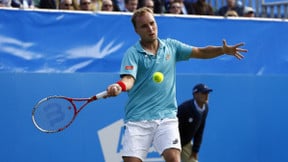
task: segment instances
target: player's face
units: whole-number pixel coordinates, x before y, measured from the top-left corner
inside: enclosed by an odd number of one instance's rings
[[[157,24],[155,20],[153,15],[151,13],[147,13],[142,16],[138,17],[137,16],[135,30],[139,35],[141,37],[141,41],[149,42],[153,42],[153,41],[157,40],[158,34],[158,29]]]

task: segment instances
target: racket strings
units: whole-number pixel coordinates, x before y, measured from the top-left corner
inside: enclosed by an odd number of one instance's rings
[[[35,111],[34,116],[36,124],[42,129],[48,131],[58,131],[58,130],[63,128],[69,124],[73,119],[75,112],[74,108],[71,102],[63,98],[51,98],[47,100],[46,100],[38,105],[37,109]]]

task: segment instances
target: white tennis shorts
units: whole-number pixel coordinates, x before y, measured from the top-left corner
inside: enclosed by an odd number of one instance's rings
[[[132,122],[127,122],[125,125],[125,131],[122,143],[123,147],[122,156],[131,157],[136,157],[144,161],[152,145],[158,153],[162,155],[163,151],[169,148],[175,148],[181,150],[181,145],[179,133],[178,128],[178,118],[175,119],[168,119],[148,121]]]

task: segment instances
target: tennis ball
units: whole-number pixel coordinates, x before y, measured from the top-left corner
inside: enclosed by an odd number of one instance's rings
[[[159,72],[155,72],[153,75],[153,81],[157,83],[161,83],[164,79],[164,77],[163,73]]]

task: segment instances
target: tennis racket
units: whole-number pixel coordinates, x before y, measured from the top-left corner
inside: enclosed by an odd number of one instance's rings
[[[79,113],[85,106],[94,101],[102,98],[106,96],[107,95],[107,91],[103,91],[103,92],[96,94],[96,95],[89,98],[71,98],[63,96],[50,96],[42,99],[36,104],[32,110],[32,119],[33,123],[37,129],[43,132],[48,133],[54,133],[62,131],[70,126],[73,122]]]

